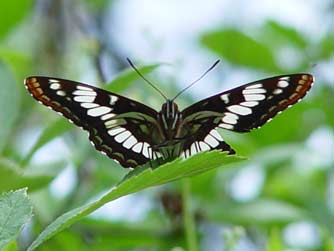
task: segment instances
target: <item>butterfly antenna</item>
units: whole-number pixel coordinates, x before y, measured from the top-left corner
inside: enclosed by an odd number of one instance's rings
[[[126,59],[130,65],[143,80],[144,80],[152,87],[157,91],[167,100],[169,99],[158,89],[158,88],[142,75],[138,69],[137,69],[129,58],[126,58]]]
[[[208,73],[213,69],[214,69],[216,65],[221,61],[219,60],[218,60],[207,70],[197,79],[190,84],[185,88],[178,93],[172,100],[172,101],[174,100],[184,92],[198,82]]]

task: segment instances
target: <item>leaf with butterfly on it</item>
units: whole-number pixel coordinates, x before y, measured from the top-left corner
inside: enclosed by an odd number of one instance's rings
[[[149,187],[161,185],[169,182],[199,174],[218,168],[224,168],[233,167],[233,164],[243,160],[245,158],[234,155],[227,155],[227,152],[214,151],[197,154],[185,160],[179,158],[171,162],[165,164],[154,169],[149,168],[148,165],[139,167],[133,170],[125,176],[123,180],[116,186],[112,188],[103,196],[99,199],[65,213],[59,217],[42,231],[30,246],[27,251],[33,251],[44,242],[50,238],[96,210],[105,204],[126,195],[137,192]]]

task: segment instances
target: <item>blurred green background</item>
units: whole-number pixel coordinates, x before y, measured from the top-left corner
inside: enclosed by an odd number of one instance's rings
[[[281,74],[308,72],[315,76],[316,82],[307,97],[260,129],[246,134],[220,131],[224,138],[241,155],[250,159],[227,170],[216,170],[191,178],[192,206],[195,213],[200,250],[267,251],[290,250],[334,251],[334,141],[333,137],[334,113],[334,42],[333,27],[334,1],[217,1],[191,1],[83,0],[1,1],[0,8],[0,192],[26,187],[34,207],[34,217],[23,229],[17,241],[17,250],[24,250],[43,229],[59,215],[96,197],[121,180],[128,171],[93,149],[87,138],[87,134],[33,100],[24,88],[23,79],[30,75],[43,75],[70,79],[101,86],[159,109],[163,99],[128,68],[125,58],[129,57],[170,98],[206,70],[219,57],[223,62],[208,76],[177,100],[182,108],[210,95],[254,80]],[[182,226],[180,182],[145,190],[110,203],[43,244],[38,250],[187,250]]]

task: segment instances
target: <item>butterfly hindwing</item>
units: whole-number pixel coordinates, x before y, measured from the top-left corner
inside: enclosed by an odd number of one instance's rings
[[[152,155],[151,144],[150,129],[156,125],[156,111],[151,108],[133,100],[124,97],[92,86],[72,81],[55,78],[35,76],[26,79],[25,82],[27,88],[31,94],[36,100],[60,113],[71,121],[89,132],[89,137],[96,149],[103,152],[120,163],[123,167],[134,167],[138,165],[143,164],[150,160]]]

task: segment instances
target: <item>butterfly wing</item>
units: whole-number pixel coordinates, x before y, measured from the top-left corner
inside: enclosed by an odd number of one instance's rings
[[[302,99],[310,89],[314,80],[311,74],[302,74],[284,75],[265,79],[250,83],[218,94],[198,102],[190,106],[182,111],[182,115],[185,125],[192,130],[197,145],[202,144],[202,148],[211,149],[220,149],[232,152],[229,146],[219,138],[216,134],[215,128],[221,128],[238,132],[247,132],[255,128],[259,128],[279,113]],[[188,144],[186,149],[188,150],[193,146]]]
[[[150,146],[152,142],[151,141],[150,133],[157,124],[156,119],[157,112],[153,109],[138,102],[110,92],[88,85],[72,81],[62,79],[37,76],[27,77],[25,81],[26,87],[33,97],[39,102],[51,108],[67,118],[72,122],[85,130],[89,131],[89,138],[96,149],[104,153],[113,159],[118,161],[123,167],[134,167],[145,163],[154,157]]]

